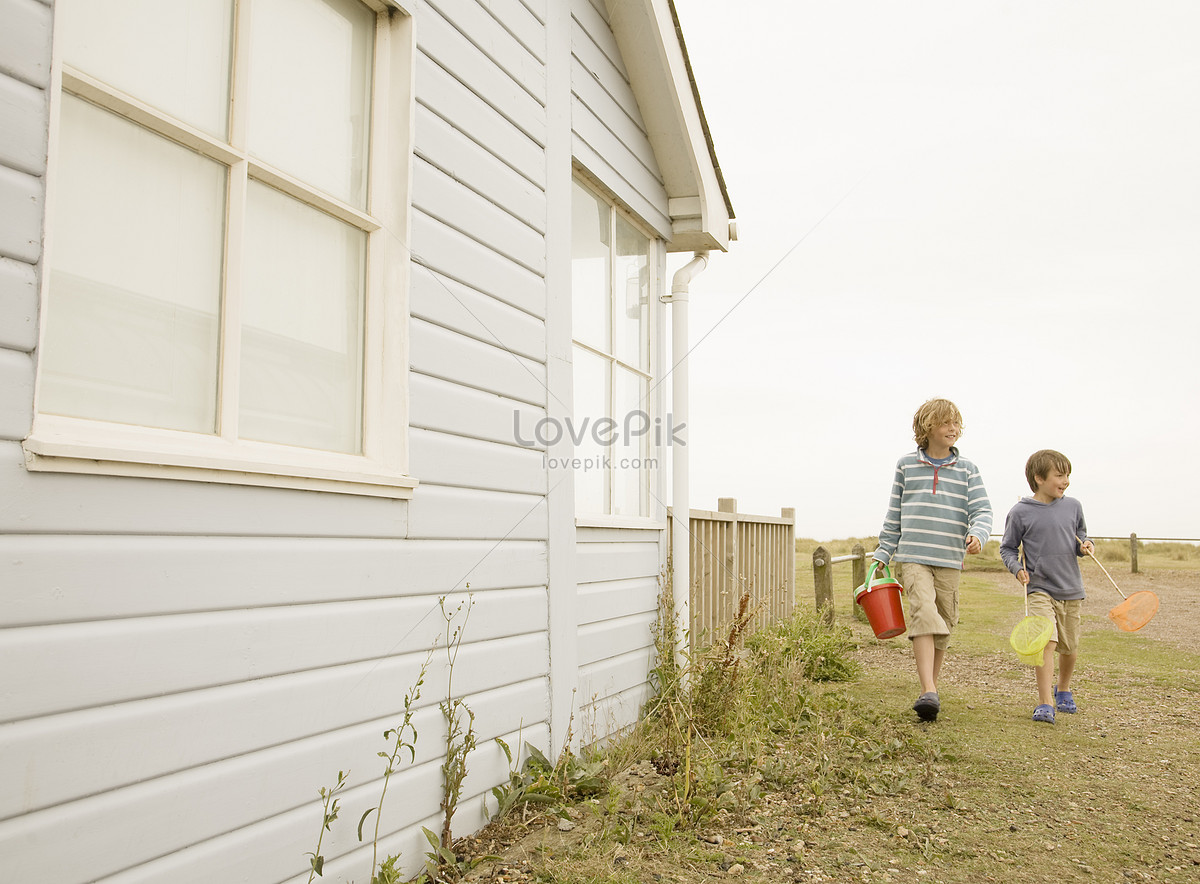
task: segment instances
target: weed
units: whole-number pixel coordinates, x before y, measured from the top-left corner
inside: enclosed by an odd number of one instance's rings
[[[337,782],[333,787],[321,787],[318,791],[322,800],[323,820],[315,851],[304,855],[310,857],[311,870],[308,880],[311,884],[314,876],[322,877],[325,858],[320,852],[324,833],[330,830],[331,825],[338,817],[340,809],[340,800],[334,797],[346,786],[349,771],[338,771]]]
[[[414,706],[419,697],[430,662],[428,657],[421,668],[416,683],[405,693],[403,718],[400,726],[384,730],[383,739],[393,741],[390,752],[381,751],[376,754],[386,761],[381,792],[378,804],[364,812],[359,821],[357,832],[359,842],[363,841],[363,827],[370,815],[376,814],[372,844],[372,884],[390,884],[398,873],[394,868],[398,857],[393,855],[386,858],[382,866],[378,865],[377,853],[380,825],[384,803],[391,776],[402,761],[403,754],[407,751],[410,764],[415,760],[416,729],[412,722],[415,711]]]
[[[445,626],[445,649],[447,657],[447,697],[439,705],[446,723],[445,755],[442,766],[443,790],[441,806],[443,813],[442,827],[434,857],[439,874],[453,868],[446,855],[452,856],[452,821],[461,795],[462,785],[467,773],[467,759],[476,746],[474,726],[474,713],[463,698],[454,696],[453,677],[464,630],[474,604],[473,597],[460,603],[452,613],[447,610],[446,597],[438,600]],[[464,621],[456,626],[454,622],[465,607]]]

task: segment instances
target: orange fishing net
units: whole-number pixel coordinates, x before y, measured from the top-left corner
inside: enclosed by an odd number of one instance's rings
[[[1126,597],[1124,601],[1109,611],[1108,616],[1119,628],[1125,631],[1137,631],[1147,624],[1155,615],[1159,606],[1158,596],[1150,591],[1138,591]]]
[[[1108,614],[1109,618],[1123,631],[1137,631],[1146,625],[1155,615],[1159,607],[1158,597],[1152,591],[1144,590],[1126,596],[1100,561],[1092,552],[1086,553],[1096,562],[1112,585],[1125,600],[1110,610]]]

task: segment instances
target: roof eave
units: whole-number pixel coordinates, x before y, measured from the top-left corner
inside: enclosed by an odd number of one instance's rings
[[[673,0],[606,0],[612,30],[617,39],[666,188],[673,236],[667,244],[668,251],[726,251],[731,240],[734,215],[690,63]]]

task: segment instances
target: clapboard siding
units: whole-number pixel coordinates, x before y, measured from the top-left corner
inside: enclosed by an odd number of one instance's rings
[[[179,693],[14,722],[0,728],[0,770],[12,787],[0,792],[0,819],[150,780],[290,744],[293,752],[307,751],[305,740],[336,730],[382,724],[402,713],[402,696],[413,684],[426,651],[413,654],[255,680],[230,686]],[[544,632],[461,646],[454,672],[455,695],[469,697],[528,682],[542,685],[548,668],[548,651]],[[418,730],[435,734],[446,683],[444,656],[434,655],[420,703]],[[503,732],[520,723],[497,723],[497,715],[481,706],[477,711],[477,730]],[[437,739],[417,740],[417,760],[437,758],[443,748]],[[430,619],[426,625],[430,646],[441,624]],[[87,752],[77,752],[82,733],[87,733]],[[348,765],[353,759],[338,759],[331,764]],[[532,702],[523,711],[528,716],[535,707]],[[543,705],[534,720],[544,719]]]
[[[653,156],[650,142],[636,105],[631,108],[605,88],[605,80],[600,77],[585,63],[576,57],[573,61],[572,88],[575,96],[588,112],[583,118],[592,117],[599,122],[634,153],[635,159]],[[662,184],[661,177],[653,172],[643,179],[653,187]],[[632,101],[632,94],[625,89],[617,90]]]
[[[0,672],[25,671],[21,694],[2,697],[0,722],[9,721],[310,670],[415,653],[430,645],[437,632],[428,626],[438,605],[436,597],[418,597],[188,614],[7,629],[0,631]],[[474,643],[542,630],[546,621],[546,597],[542,588],[476,593],[469,638]],[[354,636],[353,642],[328,641],[331,636]],[[450,596],[450,611],[460,600]]]
[[[637,722],[642,711],[654,693],[648,682],[644,681],[623,691],[598,698],[580,711],[581,720],[595,722],[594,729],[600,734],[607,736],[613,736],[628,730]]]
[[[587,668],[586,672],[581,674],[579,695],[585,699],[605,697],[620,693],[645,683],[649,672],[654,665],[655,653],[653,646],[637,648],[627,653],[609,658]]]
[[[546,336],[544,319],[521,310],[490,295],[447,278],[426,267],[413,267],[411,312],[413,316],[480,341],[540,362],[544,360],[546,351]]]
[[[0,72],[28,84],[44,88],[48,85],[50,72],[50,39],[52,27],[52,14],[46,4],[30,0],[0,0],[0,22],[4,23],[0,31]]]
[[[478,340],[414,318],[411,323],[411,369],[423,374],[534,405],[544,405],[547,395],[545,366],[541,363]]]
[[[475,142],[424,106],[416,108],[416,132],[415,154],[476,193],[501,207],[528,226],[540,232],[545,233],[546,202],[544,190],[513,169],[486,147]]]
[[[362,771],[365,783],[342,800],[345,807],[366,807],[378,799],[378,785],[367,772],[380,773],[382,762],[374,753],[385,747],[381,731],[395,723],[395,718],[379,718],[347,732],[317,733],[312,739],[273,745],[270,749],[233,756],[198,767],[96,793],[76,801],[0,822],[0,855],[6,856],[6,876],[15,881],[52,881],[61,884],[90,881],[299,807],[305,810],[306,822],[321,819],[314,798],[316,788],[333,780],[338,767],[344,764],[353,772]],[[512,690],[495,690],[468,698],[486,724],[478,728],[481,744],[520,728],[522,714],[536,714],[531,702],[516,702]],[[417,740],[417,761],[393,778],[388,790],[395,796],[437,794],[440,790],[440,760],[435,756],[438,740]],[[396,800],[390,807],[389,826],[402,825],[416,815],[427,816],[431,806]],[[79,773],[102,778],[103,756],[89,759],[78,748],[78,733],[60,751],[80,756]],[[172,738],[181,743],[207,736],[199,715]],[[431,707],[418,713],[418,731],[435,734],[440,711]],[[331,850],[354,840],[353,825],[335,827],[330,836]],[[303,856],[277,852],[275,858],[295,873],[305,862]],[[140,737],[135,746],[152,754],[159,747]],[[131,741],[127,740],[117,759],[130,755]],[[73,846],[69,851],[54,848],[65,841]],[[311,839],[313,826],[303,826]]]
[[[416,428],[409,430],[412,471],[422,477],[422,482],[498,491],[509,491],[530,494],[544,494],[547,489],[547,476],[543,453],[514,445],[478,440]]]
[[[502,27],[506,30],[535,58],[544,65],[547,55],[547,42],[545,24],[545,3],[530,3],[525,0],[488,0],[480,5],[500,20]]]
[[[475,390],[413,372],[410,376],[410,427],[437,430],[461,436],[512,445],[521,443],[524,448],[545,450],[533,434],[538,421],[544,418],[544,409],[494,394]]]
[[[5,210],[0,213],[0,256],[9,257],[32,264],[39,260],[41,252],[41,228],[44,209],[44,190],[43,181],[40,177],[0,165],[0,204]]]
[[[590,665],[613,657],[643,649],[652,644],[652,627],[656,617],[656,611],[606,620],[580,626],[578,634],[578,652],[582,672]]]
[[[544,24],[547,17],[547,3],[552,0],[520,0],[521,4],[535,19],[540,24]]]
[[[546,86],[544,65],[546,59],[545,28],[518,0],[488,0],[482,3],[477,0],[426,0],[445,20],[450,21],[483,53],[544,103]]]
[[[586,584],[617,580],[632,577],[657,577],[660,569],[660,551],[657,542],[646,541],[640,536],[626,543],[615,542],[595,543],[581,542],[577,544],[578,563],[577,567],[579,584]]]
[[[489,294],[534,316],[544,317],[545,305],[544,280],[542,276],[504,256],[489,246],[414,208],[411,252],[413,260],[425,268]],[[419,267],[413,267],[413,276],[425,271]]]
[[[36,346],[38,334],[37,322],[38,306],[37,274],[33,267],[26,263],[0,257],[0,347],[25,352],[32,352]]]
[[[19,441],[27,436],[31,427],[34,380],[34,364],[30,353],[4,349],[0,349],[0,439]]]
[[[40,88],[0,74],[0,163],[12,169],[40,176],[45,172],[46,154],[46,132],[39,127],[26,124],[30,120],[38,120],[44,117],[45,92]]]
[[[592,623],[611,617],[656,611],[660,586],[658,579],[646,577],[610,581],[606,583],[592,584],[580,587],[579,600],[579,622],[583,624]]]
[[[571,4],[572,16],[578,28],[573,35],[572,50],[574,54],[592,58],[603,58],[606,64],[610,67],[627,83],[629,78],[619,47],[609,25],[604,2],[592,2],[592,0],[570,0]]]
[[[620,52],[604,17],[588,0],[570,0],[573,15],[572,108],[573,152],[575,159],[660,236],[668,239],[672,236],[666,192],[627,73],[620,61]]]
[[[509,166],[535,184],[544,187],[546,180],[546,160],[543,146],[523,132],[501,113],[427,56],[418,53],[415,74],[418,104],[431,110],[478,143],[486,147]]]
[[[545,87],[544,76],[524,82],[514,78],[524,71],[509,72],[476,48],[467,37],[428,3],[422,3],[417,31],[417,44],[420,52],[450,74],[490,107],[496,109],[534,143],[544,147],[546,142]]]
[[[434,166],[418,159],[414,163],[412,200],[414,208],[478,242],[482,243],[506,258],[541,276],[545,275],[545,244],[542,234],[499,206],[459,183]]]
[[[168,880],[174,884],[256,884],[286,880],[285,884],[308,884],[309,871],[296,875],[297,863],[293,860],[314,849],[311,820],[320,821],[320,808],[311,803],[205,841],[106,879],[104,884],[152,884]],[[335,824],[322,841],[322,853],[326,856],[325,879],[332,881],[368,881],[371,844],[359,844],[354,834]],[[420,857],[429,846],[419,826],[439,830],[440,818],[435,814],[419,819],[395,835],[380,835],[380,856],[398,853],[407,857]],[[410,773],[394,776],[384,810],[385,830],[391,828],[398,812],[407,819],[412,810],[405,796],[425,783]],[[485,771],[496,783],[507,778],[507,763],[497,745],[492,742],[480,746],[470,758],[470,769]],[[381,782],[377,780],[344,791],[344,819],[357,819],[365,809],[378,803]],[[547,727],[535,724],[500,736],[512,746],[522,736],[540,746],[547,743]],[[465,825],[473,822],[482,799],[481,795],[464,794],[459,813]],[[375,772],[383,762],[376,758],[366,759],[361,770]],[[321,779],[312,779],[314,786],[333,780],[321,771]],[[273,853],[260,849],[265,842],[279,847]],[[407,792],[398,791],[397,784],[402,782]]]
[[[662,547],[663,530],[582,527],[577,529],[577,577],[579,584],[577,649],[579,665],[580,721],[584,723],[583,737],[594,742],[634,724],[649,694],[648,678],[655,660],[654,629],[657,618],[665,551]]]
[[[547,509],[545,496],[430,485],[422,485],[411,502],[409,534],[414,538],[465,538],[501,540],[544,540],[547,535]]]
[[[232,486],[209,483],[123,477],[85,476],[63,473],[30,473],[25,470],[22,449],[16,442],[0,442],[0,475],[4,476],[5,494],[0,497],[0,533],[101,534],[170,534],[314,537],[403,537],[407,530],[407,507],[400,501],[336,494],[321,494],[296,490]]]
[[[469,583],[471,591],[513,590],[545,584],[547,571],[545,545],[539,541],[432,541],[312,538],[298,542],[293,538],[17,535],[0,535],[0,617],[6,626],[28,626],[204,612],[232,611],[293,605],[304,606],[355,599],[395,599],[422,595],[432,597],[463,591]]]

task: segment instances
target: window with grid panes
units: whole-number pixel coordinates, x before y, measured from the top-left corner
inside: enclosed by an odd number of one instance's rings
[[[654,240],[607,200],[576,179],[573,190],[572,273],[574,398],[574,427],[579,468],[575,470],[576,510],[580,515],[597,514],[643,517],[650,515],[650,447],[654,418],[649,403],[651,377],[650,308],[654,284]]]
[[[122,465],[141,463],[232,472],[234,481],[257,483],[254,474],[310,479],[333,490],[406,497],[414,483],[405,478],[402,326],[407,215],[403,185],[408,148],[410,22],[388,3],[345,0],[59,0],[56,16],[56,57],[60,77],[50,173],[44,316],[34,433],[25,446],[41,469],[85,469],[79,463]]]

